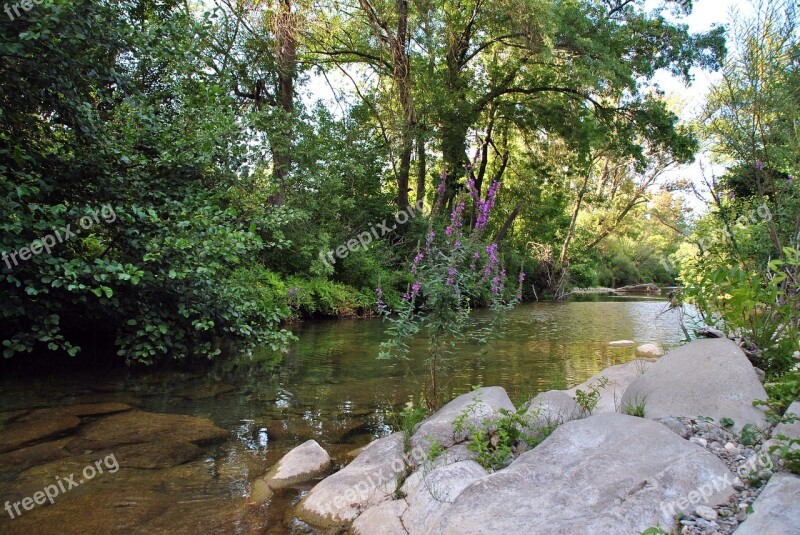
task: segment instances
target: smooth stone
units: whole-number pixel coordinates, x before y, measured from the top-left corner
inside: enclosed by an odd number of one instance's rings
[[[659,345],[648,343],[638,346],[635,351],[636,358],[653,359],[657,359],[664,355],[664,352]]]
[[[709,507],[705,506],[697,506],[695,509],[695,514],[703,519],[707,521],[712,522],[716,521],[718,517],[718,513],[713,509]]]
[[[800,476],[784,473],[779,473],[772,478],[757,499],[752,505],[753,511],[734,533],[734,535],[800,535]]]
[[[69,453],[64,450],[64,446],[71,440],[67,438],[57,441],[47,442],[27,447],[22,448],[0,455],[0,470],[7,471],[23,471],[33,466],[68,457]]]
[[[562,423],[586,416],[581,408],[574,399],[562,391],[553,390],[539,394],[523,406],[525,410],[525,417],[530,421],[529,426],[533,429],[539,429],[549,426],[556,426]]]
[[[408,535],[408,532],[402,522],[401,517],[408,507],[406,500],[394,500],[377,505],[368,509],[357,518],[353,524],[351,531],[352,535]]]
[[[327,477],[312,488],[296,507],[297,516],[308,523],[322,527],[339,527],[353,522],[366,509],[391,499],[397,484],[397,477],[405,472],[406,466],[404,455],[404,433],[397,432],[371,443],[349,464],[339,471]]]
[[[77,416],[67,414],[55,415],[49,415],[35,419],[29,417],[18,419],[0,431],[0,453],[8,452],[52,438],[63,435],[77,428],[81,422]]]
[[[330,467],[331,459],[328,453],[314,440],[310,440],[293,449],[285,455],[281,459],[266,475],[258,479],[253,485],[251,493],[251,499],[256,502],[262,502],[271,496],[272,492],[317,479],[324,475]]]
[[[195,459],[202,454],[202,449],[196,445],[185,441],[167,440],[163,441],[123,445],[114,447],[113,452],[120,466],[126,468],[148,469],[152,470],[168,468],[186,463]]]
[[[68,451],[76,452],[104,450],[113,448],[117,445],[164,441],[189,442],[200,445],[222,440],[228,437],[229,432],[216,426],[209,420],[192,416],[173,414],[162,414],[134,410],[108,416],[83,426],[76,437],[67,447]]]
[[[441,535],[512,533],[546,533],[550,535],[602,534],[607,535],[627,535],[641,532],[658,524],[668,531],[676,527],[675,514],[681,511],[675,503],[710,481],[734,478],[722,461],[714,455],[679,437],[662,425],[648,420],[615,413],[597,415],[563,424],[539,446],[516,459],[508,468],[480,478],[462,491],[452,504],[435,517],[424,534]],[[734,492],[729,487],[708,495],[708,504],[714,506],[726,503]]]
[[[420,449],[425,452],[429,451],[432,444],[437,441],[440,447],[445,448],[462,441],[469,435],[468,430],[470,426],[483,427],[489,422],[497,417],[501,408],[513,412],[515,408],[503,387],[484,387],[458,396],[420,424],[413,436],[411,441],[412,449]],[[460,432],[456,431],[454,422],[458,419],[463,419],[463,428]]]
[[[402,517],[402,525],[411,533],[423,533],[438,515],[446,515],[446,511],[451,504],[455,502],[462,491],[475,481],[487,475],[487,471],[475,461],[463,461],[440,467],[426,474],[418,472],[408,479],[403,489],[406,493],[406,502],[408,506]]]
[[[635,346],[637,342],[630,340],[616,340],[618,341],[613,341],[609,343],[609,347],[614,348],[626,348]]]
[[[753,406],[753,401],[766,399],[766,392],[756,376],[752,365],[738,346],[732,341],[725,339],[699,339],[672,351],[654,363],[643,375],[632,382],[622,397],[622,406],[644,402],[646,418],[656,419],[669,416],[681,416],[693,418],[701,416],[711,417],[717,422],[724,418],[731,418],[737,431],[749,422],[760,427],[767,425],[764,411]]]
[[[662,418],[656,419],[656,421],[667,427],[675,433],[685,439],[688,439],[691,435],[691,430],[688,425],[673,417],[666,417]]]
[[[609,367],[589,379],[583,383],[564,392],[574,398],[578,389],[586,392],[603,378],[609,379],[606,387],[601,389],[598,402],[593,414],[615,413],[624,406],[619,403],[629,385],[643,374],[653,363],[642,360],[635,360],[628,363]]]

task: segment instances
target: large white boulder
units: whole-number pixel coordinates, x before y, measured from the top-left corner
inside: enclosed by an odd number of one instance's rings
[[[732,418],[738,431],[748,422],[761,427],[766,424],[764,411],[753,406],[753,401],[766,399],[767,395],[748,359],[735,343],[726,339],[704,339],[694,341],[670,352],[649,367],[646,372],[631,383],[622,397],[622,407],[644,405],[646,418],[656,419],[671,416],[681,416],[694,418],[700,416],[711,417],[717,422],[724,418]]]
[[[643,374],[653,363],[642,360],[635,360],[628,363],[609,367],[589,379],[583,383],[565,392],[575,399],[577,389],[588,393],[592,386],[599,385],[601,381],[607,381],[605,386],[600,391],[600,396],[593,414],[611,413],[618,412],[623,395],[629,385]]]
[[[733,535],[800,535],[800,477],[784,473],[774,475],[752,506],[753,512],[739,527]]]
[[[325,527],[341,526],[352,523],[365,509],[391,499],[396,489],[398,476],[404,474],[407,466],[404,454],[404,442],[403,433],[397,432],[371,443],[347,466],[318,483],[298,505],[296,511],[299,517],[314,525]]]
[[[251,491],[251,500],[261,502],[271,497],[274,491],[316,479],[324,475],[330,467],[331,459],[328,453],[314,440],[310,440],[293,449],[288,453],[264,476],[258,479],[253,483]]]
[[[452,504],[442,510],[421,533],[429,535],[494,535],[498,533],[539,533],[573,535],[629,535],[659,524],[668,530],[676,527],[675,514],[702,505],[714,506],[727,502],[734,490],[728,483],[736,480],[720,459],[698,446],[682,439],[659,423],[620,414],[601,414],[584,419],[565,423],[538,447],[522,455],[506,469],[480,478],[463,490]],[[700,488],[704,491],[702,501],[691,501],[700,496]]]
[[[405,502],[409,504],[402,517],[402,523],[410,534],[423,533],[430,526],[436,516],[442,514],[457,498],[462,491],[475,481],[487,475],[486,469],[474,461],[469,460],[446,465],[436,469],[426,474],[421,471],[414,473],[406,482],[403,489],[406,494]]]
[[[412,438],[412,448],[418,450],[429,451],[431,445],[436,441],[441,447],[446,448],[465,439],[470,425],[477,427],[497,416],[500,409],[516,411],[505,390],[501,387],[483,387],[457,397],[423,422],[417,429]],[[456,431],[454,423],[457,419],[461,421],[461,431]]]
[[[525,410],[525,415],[529,427],[534,430],[556,426],[562,423],[587,416],[574,399],[562,391],[557,390],[544,392],[539,394],[523,406]]]
[[[406,500],[394,500],[381,503],[368,509],[359,516],[352,525],[351,532],[354,535],[408,535],[408,532],[402,522],[401,517],[408,507]]]

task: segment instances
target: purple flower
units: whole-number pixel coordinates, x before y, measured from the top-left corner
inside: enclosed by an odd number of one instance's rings
[[[454,248],[458,248],[462,245],[460,241],[457,241],[453,243]]]
[[[448,270],[448,274],[451,276],[455,276],[457,272],[456,268],[452,267]]]
[[[755,166],[757,170],[761,171],[764,170],[764,164],[761,160],[757,161]]]
[[[466,167],[468,171],[469,170],[472,170],[473,166],[472,163],[468,163]]]
[[[446,180],[446,174],[444,170],[443,169],[440,173],[440,182],[438,186],[437,187],[437,192],[440,196],[444,194],[446,188],[445,184]]]
[[[421,287],[421,283],[418,279],[412,286],[412,290],[413,296],[415,296],[419,294]]]
[[[522,283],[526,280],[526,276],[525,272],[521,270],[519,276],[519,282]]]
[[[385,310],[388,308],[387,307],[383,300],[383,293],[382,289],[379,287],[375,289],[375,291],[377,298],[377,308],[381,311]]]
[[[490,213],[495,204],[496,196],[501,184],[499,181],[494,181],[490,186],[485,200],[478,200],[477,204],[478,216],[476,222],[476,228],[480,229],[485,227],[488,221]]]
[[[450,277],[446,279],[445,283],[449,286],[454,284],[454,279],[451,277]]]

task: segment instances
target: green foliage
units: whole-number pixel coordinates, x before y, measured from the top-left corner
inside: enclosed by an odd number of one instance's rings
[[[785,468],[796,475],[800,475],[800,439],[788,437],[781,434],[776,437],[778,443],[770,448],[770,453],[778,452],[784,463]],[[786,413],[781,419],[781,423],[792,424],[800,420],[800,415]]]
[[[591,415],[594,411],[599,401],[602,391],[607,385],[609,381],[607,377],[602,377],[590,385],[586,392],[580,389],[576,390],[576,394],[575,398],[577,403],[585,413]]]
[[[643,531],[640,535],[670,535],[668,531],[666,531],[662,528],[659,526],[654,526],[656,527],[651,527]]]
[[[443,454],[446,450],[442,448],[438,440],[434,439],[432,443],[430,444],[427,457],[429,461],[433,462]]]
[[[645,417],[646,407],[646,398],[639,400],[638,399],[633,402],[628,402],[624,408],[624,413],[628,415],[643,418]]]
[[[514,453],[518,454],[527,449],[535,447],[551,434],[556,426],[549,426],[530,433],[530,415],[526,413],[526,409],[519,409],[513,412],[506,409],[500,409],[498,417],[486,421],[481,425],[469,425],[468,429],[470,441],[468,448],[477,454],[476,461],[488,470],[498,470],[507,466],[513,459]]]
[[[797,316],[798,304],[798,286],[786,274],[796,272],[800,263],[800,253],[787,247],[784,251],[786,260],[775,260],[770,265],[770,272],[766,273],[755,268],[747,269],[731,263],[727,255],[711,253],[684,260],[681,270],[681,278],[686,286],[685,293],[689,300],[703,312],[707,323],[718,326],[748,338],[763,351],[763,355],[757,364],[771,374],[779,374],[786,371],[794,362],[791,356],[799,349]]]

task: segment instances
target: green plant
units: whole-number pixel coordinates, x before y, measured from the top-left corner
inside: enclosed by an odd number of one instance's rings
[[[645,410],[647,401],[647,397],[640,398],[642,399],[637,398],[632,402],[628,402],[624,408],[624,412],[628,415],[633,416],[644,418],[645,416]]]
[[[656,527],[651,527],[640,533],[642,534],[639,535],[669,535],[669,533],[659,526],[654,526]]]
[[[417,427],[429,414],[426,408],[421,406],[416,406],[410,402],[403,407],[399,414],[399,420],[398,424],[400,429],[404,435],[404,448],[406,452],[410,451],[411,438],[416,430]]]
[[[602,377],[591,384],[585,392],[580,389],[576,390],[575,398],[577,403],[585,413],[591,415],[596,408],[601,396],[601,392],[607,385],[610,380],[606,377]]]
[[[430,444],[428,452],[428,461],[434,461],[442,455],[446,451],[445,448],[442,448],[438,440],[439,439],[434,439],[432,443]]]

